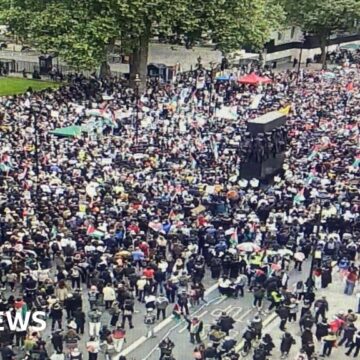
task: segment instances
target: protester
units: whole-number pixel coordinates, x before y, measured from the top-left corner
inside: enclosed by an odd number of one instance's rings
[[[340,265],[345,284],[344,293],[351,297],[359,277],[356,262],[359,235],[358,155],[358,128],[356,122],[360,109],[356,93],[347,91],[349,81],[354,88],[360,86],[358,69],[336,71],[334,80],[328,81],[322,72],[304,70],[300,84],[292,70],[276,74],[266,70],[258,70],[260,75],[269,75],[272,83],[259,87],[213,80],[203,68],[187,74],[180,74],[169,84],[149,83],[147,92],[139,96],[116,79],[101,80],[94,76],[87,79],[80,75],[70,76],[70,82],[59,89],[1,98],[0,105],[0,174],[0,250],[4,275],[1,280],[6,288],[18,292],[12,303],[19,309],[47,306],[53,331],[63,329],[67,353],[76,358],[79,339],[83,342],[85,323],[92,336],[99,336],[104,318],[98,308],[104,305],[111,316],[109,336],[116,327],[121,315],[121,329],[128,325],[132,332],[135,307],[144,314],[147,308],[157,309],[157,321],[166,317],[166,300],[159,296],[164,292],[178,320],[185,314],[188,320],[191,341],[200,343],[201,321],[190,315],[204,297],[204,281],[208,272],[218,282],[220,293],[225,296],[244,296],[246,285],[253,292],[254,304],[260,311],[267,294],[270,300],[269,312],[275,310],[282,315],[281,329],[289,319],[296,321],[296,300],[303,301],[300,318],[302,347],[309,356],[314,352],[313,329],[317,321],[316,336],[321,339],[329,335],[325,332],[327,304],[316,294],[331,285],[332,261]],[[283,169],[268,186],[241,178],[241,165],[249,156],[258,159],[275,152],[282,148],[285,158]],[[246,121],[260,115],[289,105],[286,127],[271,135],[276,141],[258,145],[247,132]],[[292,292],[290,268],[296,264],[296,271],[302,276],[305,261],[312,255],[314,264],[313,273]],[[82,126],[87,130],[70,138],[56,135],[52,131],[68,126]],[[340,318],[328,324],[332,332],[337,334],[348,321]],[[264,94],[256,110],[249,108],[253,98],[262,89]],[[107,355],[115,349],[111,336],[102,340]],[[74,318],[76,329],[65,329],[64,309],[69,318]],[[245,331],[248,347],[256,333],[251,326]],[[204,89],[196,85],[199,75],[206,77]],[[28,333],[24,343],[37,342]],[[84,314],[83,302],[89,304],[91,311]],[[55,281],[48,276],[50,272],[56,274]],[[325,356],[332,349],[327,344]]]

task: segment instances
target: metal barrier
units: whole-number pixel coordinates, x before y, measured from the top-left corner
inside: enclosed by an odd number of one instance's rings
[[[20,73],[24,71],[24,69],[26,73],[33,73],[35,70],[40,71],[39,63],[35,61],[16,60],[9,58],[1,58],[0,61],[6,62],[10,63],[9,70],[12,73]],[[54,64],[54,68],[58,69],[61,73],[65,75],[71,73],[82,73],[85,77],[89,77],[95,71],[89,70],[78,71],[74,68],[70,66],[61,64]],[[120,77],[124,74],[118,71],[111,71],[112,76]]]

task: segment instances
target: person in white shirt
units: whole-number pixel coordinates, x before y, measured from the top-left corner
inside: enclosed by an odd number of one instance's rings
[[[51,355],[50,360],[65,360],[65,354],[62,353],[62,351],[57,351],[55,352]]]

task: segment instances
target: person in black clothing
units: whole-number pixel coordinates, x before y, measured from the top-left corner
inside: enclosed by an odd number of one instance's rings
[[[290,311],[288,307],[284,305],[280,305],[280,306],[276,311],[278,315],[280,318],[280,330],[284,331],[286,330],[285,326],[287,322],[289,315]]]
[[[84,334],[85,320],[85,313],[80,309],[82,308],[78,308],[78,309],[74,311],[74,319],[77,327],[76,329],[77,333],[82,334]]]
[[[288,355],[293,344],[295,344],[295,340],[294,338],[290,333],[286,332],[285,332],[281,340],[280,348],[281,354],[281,358],[285,358]]]
[[[310,329],[307,328],[306,327],[301,336],[302,346],[308,357],[310,359],[315,350],[313,338],[313,335]]]
[[[315,322],[317,323],[319,319],[320,315],[321,316],[323,320],[326,316],[326,310],[327,312],[329,308],[328,303],[325,296],[322,297],[322,298],[316,301],[314,305],[315,309]]]
[[[342,346],[345,342],[345,347],[349,347],[350,345],[353,341],[354,336],[357,330],[353,323],[350,323],[345,327],[342,339],[339,341],[338,346]]]
[[[12,349],[10,345],[8,345],[1,350],[2,360],[13,360],[16,354],[15,353]]]
[[[170,356],[171,356],[172,351],[175,346],[175,345],[167,336],[165,339],[161,341],[159,345],[160,351],[160,356],[159,360],[161,360],[165,358],[163,357]]]
[[[253,307],[258,307],[258,309],[261,309],[264,296],[265,296],[265,289],[261,287],[256,287],[255,289],[254,287],[253,293],[254,299],[253,303]]]
[[[256,335],[256,333],[253,327],[252,327],[250,323],[245,330],[243,336],[242,336],[245,342],[244,345],[243,349],[244,353],[248,353],[248,351],[250,351],[252,345],[252,341],[255,339]]]
[[[265,334],[262,339],[261,342],[261,343],[264,347],[266,354],[266,356],[271,356],[271,352],[272,350],[275,346],[273,342],[273,340],[270,334]]]
[[[210,343],[205,349],[203,355],[205,360],[206,359],[214,359],[218,358],[218,353],[216,347],[215,348],[214,344]]]
[[[257,349],[255,349],[253,356],[253,360],[266,360],[267,354],[267,352],[265,348],[261,343]]]
[[[73,296],[72,294],[68,294],[67,298],[64,301],[64,307],[66,311],[67,316],[67,320],[68,319],[72,318],[74,313],[74,309],[77,309],[74,306]]]
[[[53,333],[51,337],[51,341],[55,351],[58,352],[58,351],[62,353],[63,349],[63,342],[64,340],[62,335],[60,331],[61,330],[58,330]]]
[[[355,348],[354,357],[357,357],[360,351],[360,332],[359,330],[353,340],[353,342],[350,346],[348,351],[344,354],[348,356],[349,356]]]
[[[52,331],[54,331],[56,322],[58,325],[59,329],[62,329],[62,321],[63,311],[60,304],[59,303],[55,303],[52,307],[50,313],[50,317],[52,318],[52,322],[51,327]]]
[[[228,334],[229,336],[229,332],[232,328],[233,330],[234,325],[233,325],[235,322],[233,318],[226,314],[226,312],[223,312],[217,322],[220,327],[221,331],[225,332],[227,336]]]
[[[185,309],[185,314],[188,315],[189,315],[188,301],[188,297],[186,293],[186,291],[184,291],[178,295],[178,304],[182,312],[184,312]]]
[[[322,338],[323,337],[327,335],[329,331],[329,328],[327,323],[327,319],[323,319],[322,321],[317,323],[316,326],[316,330],[315,335],[318,341],[320,342]]]

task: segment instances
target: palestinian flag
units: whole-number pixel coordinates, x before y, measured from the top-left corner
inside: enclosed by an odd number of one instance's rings
[[[50,235],[51,239],[54,239],[56,236],[58,232],[57,229],[58,228],[54,225],[53,225],[51,231]]]
[[[231,247],[236,247],[238,244],[238,232],[236,227],[231,235],[230,239],[230,243]]]
[[[225,236],[231,235],[230,236],[230,243],[231,247],[234,247],[238,245],[238,233],[237,228],[231,228],[225,231]]]
[[[297,194],[294,198],[293,201],[294,205],[297,204],[299,204],[305,200],[304,193],[304,188],[302,188]]]
[[[315,146],[314,146],[313,150],[309,156],[308,155],[308,160],[312,161],[318,154],[320,149],[321,148],[317,145]]]
[[[360,166],[360,155],[356,157],[354,162],[352,163],[352,167],[353,167],[355,168]]]
[[[94,226],[93,225],[89,225],[86,232],[87,235],[92,235],[95,231],[96,230]]]

